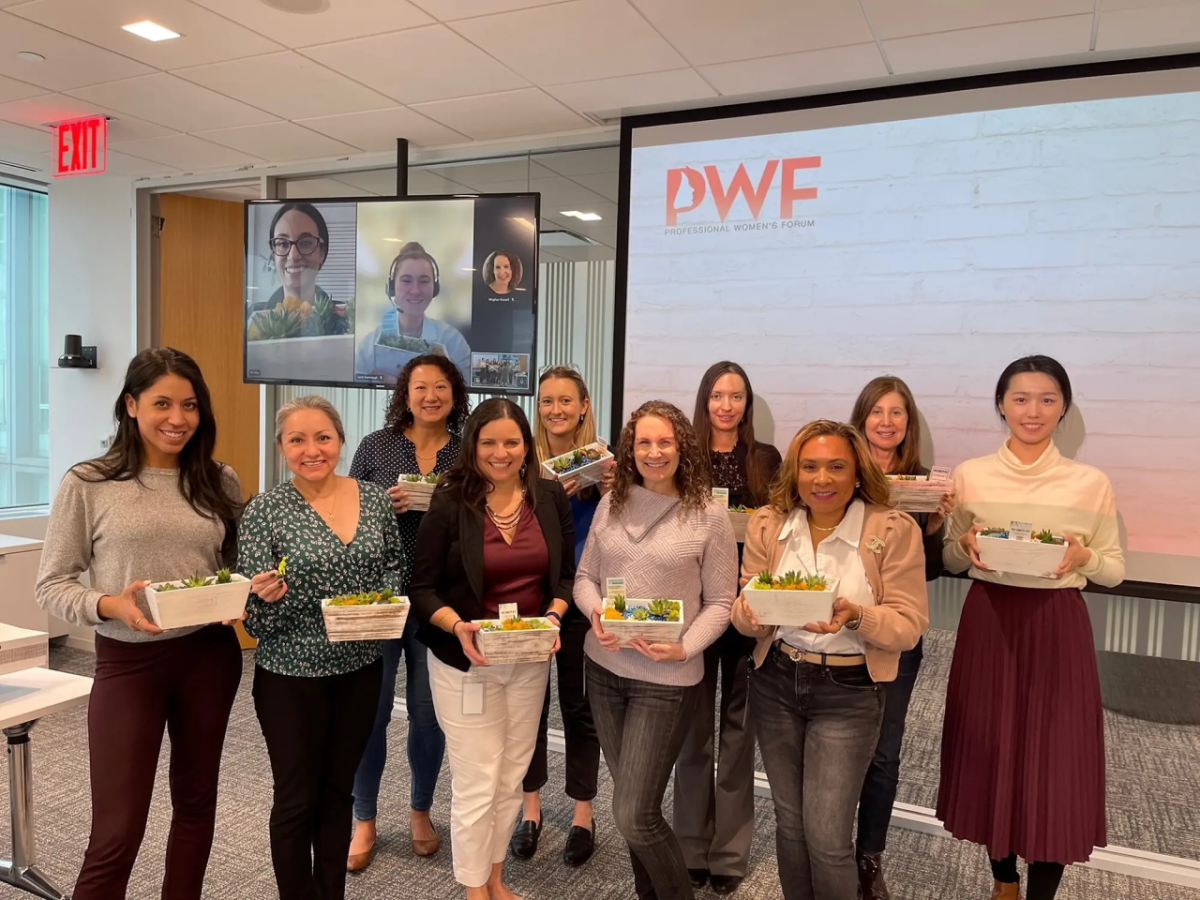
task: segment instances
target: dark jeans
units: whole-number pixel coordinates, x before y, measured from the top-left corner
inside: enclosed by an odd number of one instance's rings
[[[410,615],[402,638],[382,642],[383,656],[382,684],[373,729],[354,780],[354,817],[362,822],[376,819],[378,794],[387,758],[387,732],[393,710],[399,664],[403,655],[406,665],[407,753],[410,772],[410,807],[416,811],[428,811],[432,805],[445,748],[445,738],[437,721],[430,686],[426,647],[416,639],[417,618]]]
[[[242,674],[241,650],[233,628],[215,624],[183,637],[144,642],[128,642],[96,636],[95,677],[88,710],[92,822],[90,838],[73,896],[85,900],[123,899],[146,828],[164,729],[170,737],[169,780],[172,810],[162,891],[162,900],[199,900],[214,834],[220,761],[230,713]]]
[[[637,896],[643,900],[694,900],[694,893],[678,841],[662,813],[662,804],[670,774],[686,734],[688,721],[695,705],[698,688],[662,685],[620,677],[588,659],[586,663],[587,690],[599,739],[613,782],[613,817],[618,830],[629,846]]]
[[[345,892],[346,862],[351,836],[353,778],[372,729],[382,678],[382,660],[346,674],[318,677],[287,676],[256,667],[253,689],[256,711],[267,746],[273,777],[273,802],[269,824],[271,853],[280,900],[342,900]]]
[[[885,690],[872,681],[865,666],[841,667],[796,663],[773,648],[751,679],[751,703],[761,754],[770,784],[776,817],[776,850],[783,900],[855,900],[859,884],[852,843],[854,813],[866,771],[878,740]]]
[[[584,642],[591,625],[573,606],[565,616],[560,634],[561,647],[556,656],[558,693],[565,738],[566,794],[575,801],[592,801],[596,795],[600,757],[600,745],[585,689],[584,674]],[[548,720],[551,701],[551,688],[548,684],[533,757],[523,782],[523,791],[529,793],[541,790],[548,780]]]
[[[898,673],[895,680],[887,685],[882,724],[874,757],[870,764],[859,800],[857,834],[857,849],[860,854],[872,855],[882,853],[886,847],[886,838],[899,781],[901,751],[908,709],[923,657],[923,638],[914,648],[900,655]]]

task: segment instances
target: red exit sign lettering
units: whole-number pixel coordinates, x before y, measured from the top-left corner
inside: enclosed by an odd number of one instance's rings
[[[100,174],[106,172],[107,119],[104,115],[58,123],[55,127],[53,152],[54,162],[53,177]]]

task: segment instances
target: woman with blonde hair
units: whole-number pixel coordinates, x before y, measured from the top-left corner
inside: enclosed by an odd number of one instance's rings
[[[584,643],[591,624],[572,604],[564,615],[560,636],[562,647],[556,655],[559,702],[562,714],[566,751],[565,793],[575,801],[573,820],[562,852],[565,864],[580,866],[593,856],[595,844],[595,828],[592,802],[597,792],[600,746],[584,688]],[[596,442],[596,429],[590,394],[581,373],[571,366],[554,366],[540,376],[534,432],[539,463]],[[524,781],[523,817],[513,835],[510,847],[514,856],[528,860],[536,854],[542,829],[540,791],[548,779],[548,719],[552,693],[548,684],[534,755]],[[560,481],[570,501],[575,537],[574,558],[578,565],[600,497],[608,491],[615,473],[609,468],[599,485],[580,488],[577,480],[569,476]]]
[[[929,624],[920,529],[907,514],[888,508],[888,484],[861,434],[848,425],[820,419],[803,427],[791,441],[767,506],[755,513],[748,524],[742,570],[743,586],[764,570],[776,577],[792,571],[836,580],[837,596],[826,620],[795,626],[761,627],[742,594],[733,605],[733,622],[740,632],[756,639],[751,680],[751,702],[760,750],[771,788],[776,817],[776,852],[784,900],[851,900],[858,889],[852,830],[857,802],[878,737],[886,685],[896,677],[900,652],[914,646]]]

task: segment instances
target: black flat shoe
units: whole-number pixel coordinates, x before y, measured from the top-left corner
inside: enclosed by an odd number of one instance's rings
[[[708,882],[710,876],[708,869],[696,869],[688,868],[688,873],[694,888],[703,888]]]
[[[578,866],[584,864],[593,856],[595,848],[595,823],[593,818],[591,825],[591,830],[578,826],[572,826],[569,831],[563,852],[564,863],[571,866]]]
[[[537,852],[540,835],[542,831],[542,821],[522,820],[517,826],[510,841],[510,850],[516,858],[526,860],[532,859]]]
[[[710,880],[713,891],[718,894],[725,895],[731,894],[739,888],[743,881],[743,876],[712,875]]]

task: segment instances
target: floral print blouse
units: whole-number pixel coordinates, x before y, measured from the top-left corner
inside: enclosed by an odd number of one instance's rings
[[[335,675],[354,671],[382,658],[379,641],[329,642],[321,611],[321,600],[339,595],[390,588],[399,594],[407,580],[408,559],[404,550],[390,499],[380,487],[359,481],[360,509],[357,531],[349,544],[344,544],[290,481],[252,499],[246,508],[239,529],[239,572],[247,577],[276,569],[285,556],[287,592],[281,600],[269,604],[252,593],[247,604],[246,630],[257,639],[256,664],[276,674],[309,677]]]

